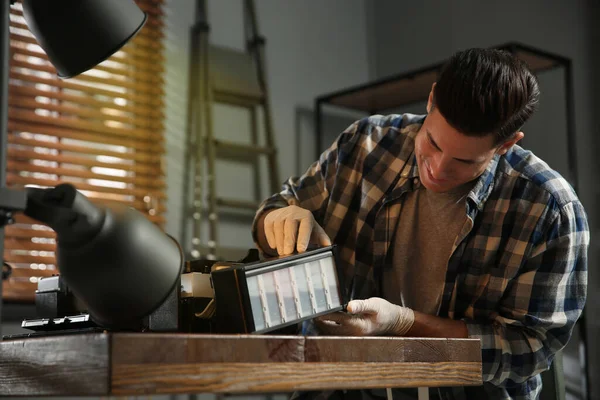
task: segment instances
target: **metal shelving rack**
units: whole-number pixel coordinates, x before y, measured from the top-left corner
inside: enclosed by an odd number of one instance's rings
[[[390,113],[395,110],[427,100],[433,83],[436,81],[443,62],[439,62],[425,67],[376,80],[368,83],[344,89],[317,97],[315,101],[316,158],[317,160],[324,149],[323,136],[323,125],[324,107],[329,106],[361,112],[369,115]],[[548,52],[516,42],[510,42],[493,48],[505,50],[515,55],[527,63],[532,71],[538,75],[546,71],[562,68],[565,92],[566,110],[566,142],[568,174],[565,178],[569,181],[576,191],[578,190],[577,153],[575,123],[574,92],[572,62],[570,58]],[[585,376],[586,393],[589,393],[590,377],[588,366],[586,319],[584,314],[578,322],[580,337],[586,352],[583,360]]]

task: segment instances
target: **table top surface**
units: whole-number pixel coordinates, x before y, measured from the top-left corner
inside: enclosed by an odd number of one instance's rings
[[[252,393],[289,392],[300,390],[440,386],[459,386],[480,385],[482,380],[480,341],[476,339],[405,338],[401,337],[341,337],[189,334],[177,333],[94,333],[7,340],[0,342],[0,396],[83,395],[138,395],[212,392],[217,393]]]

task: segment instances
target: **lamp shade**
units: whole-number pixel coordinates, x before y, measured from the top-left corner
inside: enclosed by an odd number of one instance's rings
[[[105,60],[117,51],[134,36],[143,26],[147,18],[133,0],[23,0],[24,17],[30,30],[57,70],[59,78],[70,78],[88,70]]]

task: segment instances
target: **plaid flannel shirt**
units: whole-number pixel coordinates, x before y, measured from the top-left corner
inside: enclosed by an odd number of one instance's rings
[[[589,244],[589,230],[584,209],[570,185],[544,162],[531,153],[516,145],[503,156],[495,156],[468,195],[466,205],[466,221],[455,242],[448,264],[440,316],[465,320],[470,337],[481,339],[483,384],[480,388],[443,389],[454,398],[505,398],[536,399],[541,389],[540,373],[548,368],[556,351],[565,346],[585,304],[587,283],[587,251]],[[377,296],[381,292],[378,283],[383,268],[391,268],[388,253],[400,214],[402,194],[412,190],[418,172],[414,152],[414,139],[426,116],[404,115],[374,116],[357,121],[341,134],[332,146],[300,177],[287,179],[281,192],[264,201],[258,211],[255,220],[266,210],[293,205],[308,209],[338,247],[338,268],[347,299]]]

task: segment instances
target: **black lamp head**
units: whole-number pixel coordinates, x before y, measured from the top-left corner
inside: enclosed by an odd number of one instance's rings
[[[71,185],[61,184],[55,188],[45,189],[27,188],[27,202],[25,214],[52,227],[57,232],[57,261],[61,276],[76,296],[86,304],[89,312],[96,322],[108,328],[129,328],[158,308],[177,286],[184,263],[183,253],[176,241],[163,232],[140,213],[126,206],[97,207]]]
[[[147,18],[133,0],[23,0],[24,17],[30,30],[57,70],[59,78],[70,78],[94,67],[111,56],[133,37],[142,28]]]

